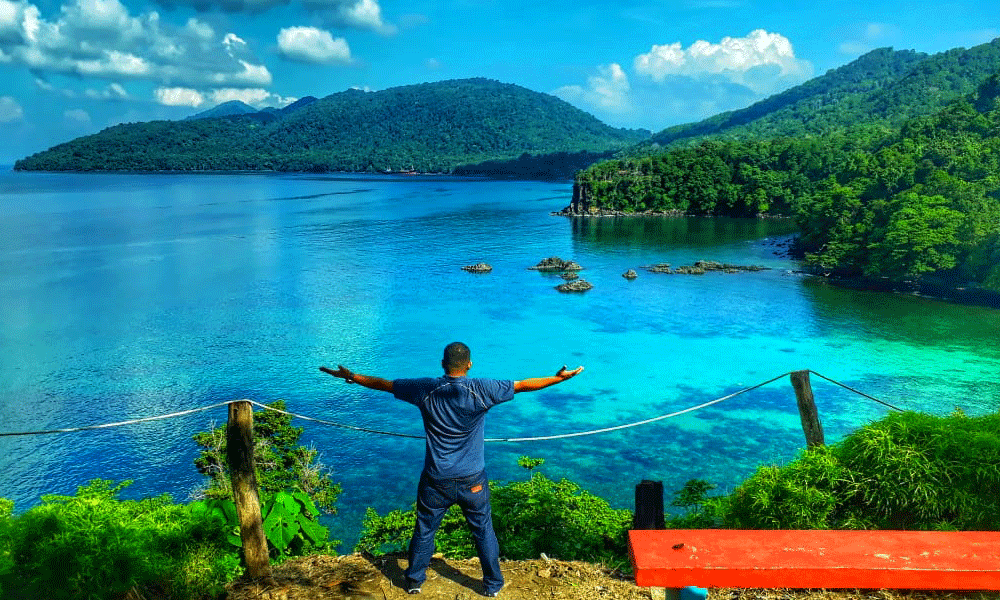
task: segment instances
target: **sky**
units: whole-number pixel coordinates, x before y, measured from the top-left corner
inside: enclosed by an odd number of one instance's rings
[[[878,47],[933,53],[981,44],[1000,36],[1000,0],[923,1],[849,0],[391,0],[0,0],[0,164],[6,164],[54,145],[119,123],[183,118],[232,99],[257,107],[282,106],[304,96],[321,97],[352,88],[374,91],[402,85],[471,77],[485,77],[555,95],[615,126],[658,130],[748,105],[845,64]]]

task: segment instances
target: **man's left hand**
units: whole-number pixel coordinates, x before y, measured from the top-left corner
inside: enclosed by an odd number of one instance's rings
[[[561,369],[556,373],[556,376],[564,380],[571,378],[575,376],[584,370],[584,366],[580,366],[573,370],[572,371],[568,370],[566,365],[563,365]]]

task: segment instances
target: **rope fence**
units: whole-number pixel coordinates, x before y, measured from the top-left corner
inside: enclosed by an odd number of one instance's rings
[[[551,440],[586,436],[631,428],[675,417],[714,405],[767,385],[795,373],[812,373],[829,382],[896,411],[904,410],[811,370],[797,372],[787,372],[765,381],[713,400],[673,412],[634,422],[597,429],[562,434],[542,436],[494,438],[486,438],[485,442],[522,442]],[[7,437],[78,432],[109,428],[180,417],[229,405],[233,401],[226,401],[188,410],[159,415],[103,424],[45,430],[18,432],[0,432],[0,437]],[[242,400],[262,409],[333,427],[365,433],[414,439],[424,439],[424,436],[387,431],[344,424],[282,410],[251,400]]]

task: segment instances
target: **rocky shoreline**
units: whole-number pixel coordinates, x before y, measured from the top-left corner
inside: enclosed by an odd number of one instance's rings
[[[526,269],[559,276],[565,282],[553,287],[560,292],[584,292],[593,289],[594,285],[580,277],[578,272],[585,268],[573,260],[565,260],[555,255],[544,259]],[[683,265],[673,269],[669,263],[660,263],[640,267],[652,273],[663,274],[676,274],[703,275],[709,272],[735,273],[764,271],[771,268],[757,265],[739,265],[708,260],[698,260],[692,265]],[[481,262],[471,265],[461,266],[462,270],[472,273],[490,273],[494,268],[487,263]],[[639,277],[637,271],[631,268],[620,274],[625,280],[632,281]]]
[[[964,304],[1000,308],[1000,293],[979,287],[955,285],[951,282],[927,278],[922,281],[896,281],[858,277],[847,277],[821,272],[806,267],[800,270],[787,271],[787,273],[809,276],[834,286],[852,289],[915,295]],[[708,260],[697,260],[693,264],[674,267],[668,263],[656,263],[639,267],[650,273],[673,275],[704,275],[710,273],[734,274],[759,272],[772,269],[759,265],[741,265]],[[578,272],[585,268],[575,261],[553,256],[543,259],[527,269],[560,276],[565,281],[553,288],[561,292],[584,292],[593,289],[593,284],[579,277]],[[794,240],[781,239],[771,244],[777,248],[775,255],[795,256]],[[464,271],[476,274],[485,274],[494,271],[489,263],[481,262],[460,267]],[[625,279],[632,282],[639,277],[636,270],[631,268],[620,274]]]
[[[756,272],[771,269],[768,267],[753,265],[739,265],[706,260],[698,260],[692,265],[684,265],[673,268],[667,263],[659,263],[643,267],[649,272],[661,274],[678,274],[701,275],[711,271],[733,274],[741,272]]]

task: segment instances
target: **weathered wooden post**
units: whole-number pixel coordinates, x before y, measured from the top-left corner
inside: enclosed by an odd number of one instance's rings
[[[663,485],[661,481],[644,480],[635,487],[635,509],[633,521],[633,529],[641,530],[664,529],[665,523],[663,493]]]
[[[243,548],[249,576],[254,579],[269,579],[272,575],[269,559],[267,544],[263,529],[257,481],[255,476],[253,450],[253,415],[251,403],[244,400],[229,403],[227,434],[227,457],[231,475],[233,495],[238,517]]]
[[[808,370],[793,371],[790,375],[791,382],[795,392],[802,425],[808,447],[825,444],[823,431],[814,400]]]

